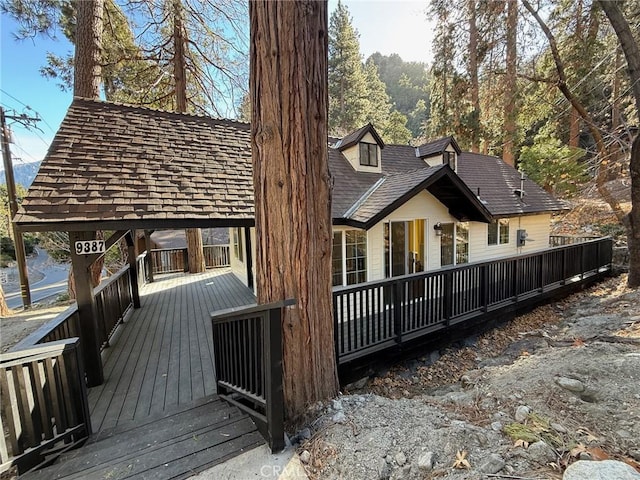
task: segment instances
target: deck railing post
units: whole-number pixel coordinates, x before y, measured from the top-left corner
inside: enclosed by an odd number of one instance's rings
[[[339,348],[340,343],[339,328],[339,322],[338,307],[337,294],[334,292],[332,292],[333,311],[334,335],[334,339],[335,357],[337,362],[340,357],[340,353]]]
[[[445,322],[448,326],[452,315],[453,307],[453,272],[447,271],[444,276],[444,316]]]
[[[489,297],[489,274],[488,270],[489,268],[487,264],[481,266],[481,274],[480,276],[481,282],[482,308],[485,313],[488,311]]]
[[[392,291],[393,316],[394,330],[396,342],[401,345],[402,341],[402,305],[401,286],[399,281],[395,281],[392,285],[391,293]]]
[[[269,431],[269,443],[273,454],[283,450],[285,445],[284,438],[284,406],[282,364],[282,336],[281,313],[283,306],[269,310],[266,316],[266,320],[264,340],[266,388],[266,414]]]

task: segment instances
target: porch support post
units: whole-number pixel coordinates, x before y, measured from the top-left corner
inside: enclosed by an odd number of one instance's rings
[[[151,256],[151,233],[153,233],[149,230],[144,230],[145,244],[145,248],[147,252],[146,259],[147,263],[148,275],[148,283],[154,283],[153,270],[153,262]]]
[[[247,276],[248,288],[253,289],[253,264],[252,253],[251,234],[250,227],[244,227],[245,236],[245,246],[246,250],[245,254],[246,262]]]
[[[92,387],[102,384],[104,380],[103,367],[100,352],[97,317],[89,267],[91,263],[87,256],[77,254],[74,246],[76,241],[95,239],[95,232],[68,232],[69,236],[73,272],[75,280],[76,298],[78,309],[80,335],[82,352],[86,374],[87,386]]]
[[[131,282],[132,299],[134,308],[140,308],[140,301],[138,279],[138,275],[135,251],[134,233],[130,229],[125,236],[125,238],[127,245],[129,269]]]

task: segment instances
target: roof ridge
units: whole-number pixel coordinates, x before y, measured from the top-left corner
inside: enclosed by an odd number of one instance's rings
[[[137,105],[128,103],[104,100],[78,96],[73,96],[72,105],[78,102],[87,103],[92,103],[98,105],[120,107],[131,109],[140,110],[152,113],[157,113],[170,115],[178,117],[189,117],[199,119],[210,120],[220,122],[230,122],[250,126],[250,122],[241,120],[221,117],[215,117],[202,113],[196,113],[178,112],[141,105]]]
[[[348,218],[352,216],[366,201],[376,190],[378,190],[388,177],[384,176],[379,179],[366,191],[358,198],[350,208],[345,211],[343,217]]]

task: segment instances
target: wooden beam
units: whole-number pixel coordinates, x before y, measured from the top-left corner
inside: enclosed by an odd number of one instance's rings
[[[127,242],[128,258],[129,268],[131,284],[132,298],[134,308],[141,308],[138,281],[137,261],[135,252],[134,231],[128,231],[125,236],[126,244]]]
[[[245,246],[246,250],[245,254],[247,274],[247,284],[250,289],[253,289],[253,264],[252,251],[251,236],[250,227],[245,227],[244,231],[245,233]]]
[[[254,218],[218,219],[213,218],[193,219],[141,219],[67,222],[62,220],[46,221],[20,221],[18,216],[17,225],[21,232],[67,231],[120,230],[140,229],[177,230],[189,228],[217,228],[255,226]]]
[[[153,270],[153,264],[151,256],[152,245],[151,242],[151,230],[144,230],[145,242],[145,246],[147,253],[146,257],[148,277],[148,283],[154,283]]]
[[[86,375],[87,385],[91,387],[103,384],[104,376],[99,343],[97,315],[89,268],[92,262],[87,259],[88,256],[76,254],[74,246],[76,241],[91,240],[95,239],[95,231],[87,232],[69,232],[70,248],[73,272],[75,281],[76,301],[78,308],[80,337]]]

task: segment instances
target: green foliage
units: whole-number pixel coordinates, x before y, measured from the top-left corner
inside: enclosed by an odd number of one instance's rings
[[[396,111],[392,106],[385,83],[380,79],[376,63],[372,60],[362,63],[357,31],[352,27],[352,20],[347,8],[340,1],[330,18],[329,37],[329,131],[332,135],[343,136],[371,122],[386,143],[407,143],[411,137],[411,133],[406,126],[407,120],[406,116]]]
[[[523,147],[520,156],[520,166],[530,179],[534,181],[551,193],[564,196],[568,196],[574,193],[579,185],[587,179],[585,164],[579,161],[586,153],[580,149],[569,147],[556,138],[542,134],[536,137],[533,145]]]
[[[13,240],[8,237],[4,236],[0,238],[0,266],[6,267],[9,262],[16,260],[15,245]],[[25,254],[29,255],[33,254],[35,247],[39,242],[39,240],[35,235],[27,234],[23,235],[23,239],[25,250]]]

